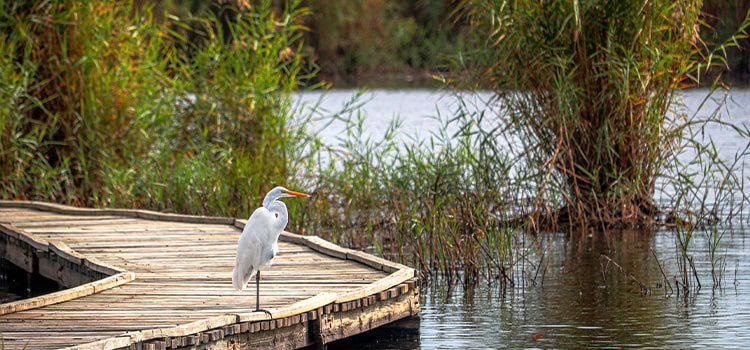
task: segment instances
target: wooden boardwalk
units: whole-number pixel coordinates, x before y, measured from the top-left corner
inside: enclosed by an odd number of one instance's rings
[[[260,303],[272,313],[253,312],[255,304],[254,287],[240,293],[232,288],[231,277],[237,240],[245,221],[226,218],[187,216],[136,210],[104,209],[85,209],[38,202],[0,201],[0,254],[16,266],[57,281],[68,289],[38,297],[0,305],[0,335],[4,343],[4,350],[61,348],[94,349],[160,349],[183,348],[237,349],[254,348],[295,348],[328,343],[419,313],[418,287],[413,269],[360,252],[342,248],[316,237],[283,233],[280,239],[280,252],[271,269],[262,273]]]

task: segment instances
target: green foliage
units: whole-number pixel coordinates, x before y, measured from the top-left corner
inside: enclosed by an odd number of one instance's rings
[[[514,201],[521,188],[508,182],[510,165],[501,143],[491,130],[482,127],[484,113],[470,113],[464,105],[446,120],[439,116],[442,128],[432,136],[415,144],[396,139],[400,122],[394,121],[382,137],[365,136],[365,116],[358,112],[358,98],[333,116],[347,127],[339,138],[339,143],[323,150],[314,180],[315,195],[306,206],[292,218],[297,225],[344,245],[374,250],[378,254],[421,268],[426,273],[440,273],[448,277],[461,276],[471,283],[483,277],[492,280],[497,276],[503,276],[503,283],[515,281],[514,270],[527,252],[512,218],[519,210]],[[457,133],[448,130],[459,129]]]
[[[495,90],[503,109],[500,118],[516,134],[525,152],[519,159],[539,170],[534,182],[540,195],[551,191],[558,194],[565,207],[553,218],[536,215],[535,221],[569,222],[579,225],[613,226],[650,224],[658,210],[652,202],[656,179],[681,143],[685,128],[690,124],[680,113],[669,113],[676,89],[697,85],[710,67],[726,63],[723,52],[745,36],[746,20],[736,36],[710,50],[698,35],[704,23],[701,16],[701,1],[540,1],[476,0],[463,3],[467,12],[477,26],[479,45],[468,65],[481,67],[462,81]]]
[[[38,2],[4,1],[1,7],[3,28],[0,40],[2,67],[2,137],[0,153],[0,197],[34,199],[90,206],[142,207],[198,214],[243,216],[255,207],[263,190],[271,183],[284,183],[295,170],[293,160],[302,146],[301,129],[288,130],[292,121],[289,93],[298,87],[302,66],[300,54],[301,17],[308,13],[294,1],[282,11],[273,10],[269,1],[250,7],[223,6],[218,13],[183,20],[166,14],[158,22],[147,5],[134,10],[133,3],[113,1],[88,1]]]
[[[21,78],[22,85],[5,85],[16,89],[13,100],[8,102],[12,112],[5,116],[3,134],[2,173],[11,178],[3,179],[3,196],[39,198],[33,192],[44,193],[40,198],[77,203],[77,190],[98,198],[101,194],[102,174],[113,164],[127,161],[131,153],[143,153],[149,141],[138,142],[141,136],[137,131],[149,121],[149,115],[161,113],[153,101],[158,100],[156,88],[160,75],[157,69],[160,64],[155,58],[159,38],[147,39],[142,33],[151,29],[147,18],[136,16],[124,24],[122,18],[128,18],[128,9],[124,6],[113,8],[88,2],[72,2],[66,5],[44,2],[33,4],[22,2],[3,2],[1,9],[4,26],[3,55],[16,76]],[[153,65],[140,65],[140,60],[153,61]],[[50,188],[35,188],[38,183],[48,184]]]
[[[703,31],[701,35],[707,43],[720,43],[723,39],[732,35],[738,27],[742,26],[745,16],[750,9],[750,1],[746,0],[736,0],[732,1],[720,0],[704,0],[703,9],[706,19],[707,24],[716,29],[712,31]],[[727,66],[717,67],[723,74],[726,80],[743,84],[750,82],[750,39],[746,38],[738,38],[737,41],[738,46],[727,48]]]
[[[310,17],[307,23],[310,28],[306,41],[309,45],[310,54],[320,67],[324,78],[338,80],[354,79],[383,80],[386,74],[409,74],[417,72],[434,70],[443,65],[446,56],[456,53],[462,46],[464,36],[461,25],[453,21],[450,15],[454,7],[451,0],[431,1],[418,0],[404,1],[374,0],[323,0],[309,3],[315,15]]]

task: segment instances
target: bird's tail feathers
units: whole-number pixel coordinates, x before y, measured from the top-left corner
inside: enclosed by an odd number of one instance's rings
[[[236,266],[233,270],[232,277],[233,286],[236,290],[241,291],[246,288],[247,283],[255,272],[255,270],[251,268],[247,269],[247,271],[241,271],[244,269],[238,269]]]

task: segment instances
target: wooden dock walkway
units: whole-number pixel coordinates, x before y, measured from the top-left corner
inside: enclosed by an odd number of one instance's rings
[[[262,272],[260,304],[272,313],[253,312],[255,305],[254,287],[240,293],[232,288],[231,276],[236,246],[244,221],[230,218],[190,216],[124,209],[86,209],[39,202],[0,201],[0,254],[13,264],[56,281],[67,289],[37,297],[0,305],[0,338],[5,350],[63,348],[86,349],[171,349],[176,348],[213,349],[292,348],[323,345],[418,313],[420,309],[417,280],[413,269],[357,251],[342,248],[317,237],[283,233],[279,241],[280,252],[270,270]]]

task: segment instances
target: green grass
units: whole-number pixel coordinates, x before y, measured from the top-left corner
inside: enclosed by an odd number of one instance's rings
[[[295,171],[295,159],[302,146],[301,129],[288,127],[294,121],[288,94],[299,87],[305,65],[300,54],[301,20],[309,12],[296,1],[289,2],[283,12],[272,7],[268,0],[246,9],[226,5],[200,17],[179,18],[161,13],[158,21],[148,5],[134,11],[132,2],[90,1],[36,2],[4,1],[0,7],[3,29],[0,41],[2,67],[2,139],[0,143],[0,197],[41,200],[89,206],[139,207],[196,214],[245,216],[271,183],[285,183]]]
[[[363,116],[357,107],[333,114],[346,127],[337,144],[322,148],[314,182],[315,196],[291,218],[306,231],[322,235],[338,243],[371,250],[381,255],[420,267],[427,274],[439,273],[449,277],[460,277],[472,283],[484,278],[494,280],[500,273],[504,283],[514,283],[519,278],[513,276],[514,268],[526,258],[527,251],[520,240],[522,236],[511,216],[518,210],[514,202],[521,182],[512,183],[508,174],[511,164],[494,134],[478,126],[484,116],[472,113],[465,106],[451,117],[439,116],[443,128],[434,135],[414,144],[396,139],[395,135],[399,130],[399,122],[395,121],[382,136],[366,136]],[[460,129],[457,135],[447,130]],[[358,106],[356,99],[349,105]]]

